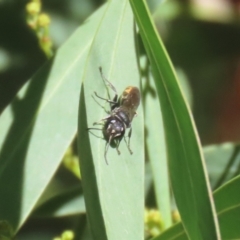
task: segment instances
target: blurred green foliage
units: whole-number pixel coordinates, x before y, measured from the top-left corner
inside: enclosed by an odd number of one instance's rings
[[[0,39],[0,113],[14,97],[16,93],[25,82],[43,65],[46,60],[46,57],[39,47],[38,40],[35,35],[35,33],[26,25],[26,5],[30,1],[22,0],[15,1],[13,0],[2,0],[0,3],[0,30],[1,34]],[[62,0],[48,0],[46,1],[42,1],[42,10],[48,14],[51,18],[50,37],[52,38],[54,51],[58,48],[91,13],[101,5],[104,1],[98,0],[81,1],[75,0],[66,1]]]
[[[154,14],[157,25],[166,47],[175,66],[183,70],[190,84],[193,95],[193,105],[192,109],[202,142],[205,144],[228,141],[238,141],[240,138],[240,116],[239,112],[240,108],[240,99],[239,95],[240,87],[240,67],[239,63],[240,57],[240,48],[239,44],[240,38],[239,24],[240,20],[240,12],[238,7],[239,1],[227,1],[211,3],[204,2],[200,1],[166,1],[158,7]]]

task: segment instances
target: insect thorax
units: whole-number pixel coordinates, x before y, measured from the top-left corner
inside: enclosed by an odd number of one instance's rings
[[[133,113],[128,109],[122,106],[121,106],[117,108],[116,108],[112,111],[111,115],[116,117],[117,119],[125,124],[126,128],[130,128],[131,126],[132,119],[135,114],[131,114]]]

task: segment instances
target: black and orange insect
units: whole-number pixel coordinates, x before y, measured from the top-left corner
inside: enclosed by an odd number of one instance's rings
[[[108,116],[100,120],[100,122],[95,122],[94,125],[98,125],[99,124],[103,126],[101,129],[95,128],[88,128],[88,130],[102,130],[104,138],[106,142],[104,157],[107,164],[108,164],[107,158],[107,154],[109,145],[116,148],[118,154],[120,154],[119,147],[120,143],[123,138],[125,134],[126,129],[129,128],[128,137],[128,142],[125,141],[129,151],[132,155],[132,151],[130,148],[130,140],[132,132],[132,128],[131,123],[135,115],[137,114],[136,111],[140,103],[140,92],[138,88],[133,86],[129,86],[125,89],[119,98],[115,87],[109,82],[103,74],[101,66],[99,69],[102,78],[106,84],[108,86],[114,91],[115,95],[112,100],[101,97],[95,92],[95,96],[110,103],[110,111]]]

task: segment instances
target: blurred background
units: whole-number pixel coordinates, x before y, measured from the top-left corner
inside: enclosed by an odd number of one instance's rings
[[[154,0],[149,0],[148,4],[159,32],[164,42],[170,57],[174,65],[192,110],[198,131],[203,145],[226,142],[238,142],[240,138],[240,0],[170,0],[166,1]],[[28,16],[26,12],[27,5],[31,0],[0,0],[0,114],[11,101],[21,87],[48,59],[46,55],[39,46],[39,40],[35,31],[29,27]],[[99,7],[106,1],[100,0],[41,0],[41,12],[46,13],[50,20],[48,35],[54,52],[58,49],[81,24]],[[28,221],[21,231],[18,239],[31,239],[31,233],[35,240],[37,231],[40,239],[43,230],[49,229],[49,236],[53,236],[53,230],[55,235],[68,227],[80,229],[86,221],[85,215],[75,215],[68,218],[56,218],[53,222],[51,218],[40,221],[33,218]],[[60,168],[54,179],[56,185],[60,182],[55,179],[65,179],[60,186],[76,186],[78,194],[81,189],[79,185],[79,180],[64,168]],[[54,202],[45,208],[46,213],[55,203]],[[73,152],[76,152],[76,146],[73,144]],[[51,192],[53,182],[47,191]],[[65,158],[69,157],[67,152]],[[35,214],[38,218],[42,216]]]
[[[239,141],[240,137],[240,57],[240,50],[239,46],[240,34],[239,30],[240,16],[240,1],[220,0],[207,1],[205,0],[194,0],[190,1],[166,1],[153,12],[159,30],[175,67],[180,68],[189,83],[192,94],[192,109],[201,140],[204,145],[214,143],[219,143],[229,141]]]
[[[149,0],[149,5],[158,29],[174,64],[180,73],[179,78],[183,77],[190,87],[191,105],[196,123],[203,145],[228,141],[238,141],[240,137],[240,33],[240,0],[214,0],[210,1],[204,0],[171,0],[167,1]],[[31,0],[0,0],[0,114],[12,99],[21,86],[42,66],[47,59],[44,53],[39,47],[39,43],[35,33],[27,24],[26,4]],[[42,0],[42,12],[47,13],[50,19],[49,34],[55,51],[60,47],[76,28],[82,24],[86,18],[100,6],[105,1],[97,0]]]

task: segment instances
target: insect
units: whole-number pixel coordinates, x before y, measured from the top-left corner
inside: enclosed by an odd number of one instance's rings
[[[129,86],[125,89],[119,98],[115,87],[109,82],[103,74],[101,66],[99,68],[100,73],[103,80],[106,84],[108,86],[112,89],[115,94],[114,98],[112,100],[101,97],[95,92],[94,92],[97,98],[104,100],[110,103],[110,107],[111,111],[110,111],[108,116],[100,120],[100,122],[96,122],[92,125],[100,125],[104,126],[101,129],[97,128],[88,128],[88,130],[102,130],[104,138],[106,141],[104,156],[107,165],[108,163],[107,158],[107,154],[109,145],[117,149],[118,154],[120,154],[119,147],[121,141],[123,137],[127,145],[128,150],[132,155],[132,151],[130,148],[130,140],[132,132],[132,128],[131,124],[133,117],[137,114],[136,111],[140,103],[140,92],[138,88],[133,86]],[[128,143],[124,136],[127,128],[129,128],[128,137]]]

